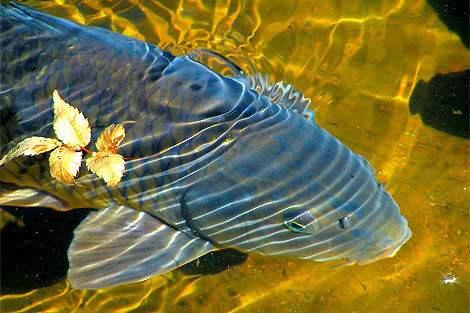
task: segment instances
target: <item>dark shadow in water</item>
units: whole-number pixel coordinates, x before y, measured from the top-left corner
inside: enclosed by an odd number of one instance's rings
[[[469,13],[469,0],[427,0],[428,4],[431,5],[436,12],[441,21],[447,26],[449,30],[457,34],[460,38],[463,44],[469,49],[469,30],[470,26]]]
[[[438,74],[427,82],[420,80],[413,91],[409,102],[411,114],[419,114],[426,125],[455,136],[470,139],[469,125],[470,126],[469,114],[470,98],[469,100],[470,76],[470,69],[465,71],[443,74]]]
[[[43,208],[23,208],[1,207],[22,221],[23,227],[19,226],[14,223],[9,223],[0,231],[1,249],[1,277],[0,290],[1,294],[12,293],[20,293],[54,284],[65,277],[68,269],[67,250],[73,236],[73,230],[86,216],[91,211],[82,209],[65,212],[60,212]]]
[[[227,249],[223,250],[211,252],[181,267],[180,270],[184,273],[190,275],[202,275],[215,274],[223,271],[233,266],[241,264],[246,260],[247,254],[234,249]]]

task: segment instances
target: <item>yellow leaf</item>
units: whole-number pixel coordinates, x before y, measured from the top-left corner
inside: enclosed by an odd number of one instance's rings
[[[86,161],[87,168],[92,172],[98,176],[104,179],[108,186],[114,186],[119,183],[122,177],[125,166],[125,161],[121,155],[109,152],[97,152],[92,154]]]
[[[125,131],[123,125],[125,124],[112,124],[103,131],[98,138],[96,144],[97,149],[102,152],[109,152],[116,153],[119,145],[125,137]]]
[[[82,155],[82,151],[76,151],[70,148],[65,146],[61,146],[56,149],[51,153],[49,158],[50,172],[52,177],[58,181],[66,183],[73,183],[74,179],[78,172],[81,164]]]
[[[11,150],[0,160],[0,166],[16,157],[23,155],[30,156],[40,154],[51,150],[57,147],[62,145],[62,143],[56,139],[41,137],[31,137],[25,139],[20,142]]]
[[[61,98],[57,90],[54,90],[53,95],[54,117],[53,127],[57,136],[63,143],[71,148],[76,148],[85,147],[90,142],[91,136],[91,130],[88,121],[80,111],[67,103]]]

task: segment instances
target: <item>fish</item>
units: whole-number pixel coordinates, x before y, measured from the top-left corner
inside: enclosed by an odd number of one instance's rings
[[[323,262],[335,260],[347,264],[365,264],[394,255],[411,236],[411,231],[397,204],[382,184],[377,182],[373,168],[367,160],[355,153],[315,122],[314,115],[308,108],[310,101],[290,85],[282,82],[273,84],[262,74],[246,75],[218,54],[201,54],[202,58],[223,61],[235,75],[222,75],[190,54],[176,56],[154,45],[99,28],[80,25],[16,3],[0,4],[0,95],[1,141],[0,156],[4,155],[20,141],[31,136],[53,137],[53,115],[51,97],[54,90],[87,117],[93,130],[101,130],[113,123],[131,121],[119,151],[128,158],[121,182],[110,188],[99,178],[81,169],[75,184],[65,184],[52,179],[49,173],[47,159],[43,156],[17,158],[0,167],[0,206],[46,207],[61,211],[84,208],[94,209],[74,231],[74,237],[68,250],[69,268],[67,276],[73,287],[79,289],[95,289],[144,280],[173,270],[212,251],[233,248],[243,252]],[[93,131],[92,142],[96,141],[97,131]]]

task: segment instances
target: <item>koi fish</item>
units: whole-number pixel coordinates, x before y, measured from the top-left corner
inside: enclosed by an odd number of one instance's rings
[[[68,250],[69,265],[68,278],[75,288],[94,289],[143,280],[170,271],[211,251],[227,248],[270,256],[274,255],[318,261],[345,260],[351,264],[364,264],[394,255],[412,234],[395,201],[376,180],[370,164],[316,124],[308,110],[309,100],[287,83],[269,84],[263,75],[248,77],[242,74],[231,77],[222,75],[188,55],[175,56],[153,45],[99,28],[83,26],[14,3],[0,5],[0,74],[1,156],[5,154],[20,141],[31,136],[53,137],[53,115],[51,97],[54,90],[88,118],[93,129],[102,129],[111,124],[132,120],[120,150],[123,155],[130,156],[122,179],[117,186],[109,187],[100,178],[82,171],[75,185],[56,182],[49,174],[47,160],[43,156],[17,158],[0,167],[0,205],[37,206],[61,210],[95,208],[74,231],[74,238]]]

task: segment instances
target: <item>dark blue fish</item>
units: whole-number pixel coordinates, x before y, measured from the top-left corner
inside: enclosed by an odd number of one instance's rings
[[[82,26],[14,4],[0,6],[0,73],[1,155],[5,153],[23,139],[32,136],[53,136],[51,94],[56,88],[65,100],[80,110],[90,120],[94,136],[110,124],[133,120],[120,152],[135,159],[127,161],[123,179],[116,187],[108,188],[101,179],[82,170],[76,185],[66,185],[52,180],[46,157],[18,158],[0,167],[1,184],[0,205],[45,206],[60,210],[85,207],[99,209],[88,216],[76,230],[69,252],[69,278],[75,288],[97,288],[145,279],[153,275],[170,271],[210,251],[231,247],[244,251],[322,261],[344,259],[351,263],[366,263],[393,255],[410,238],[411,233],[395,202],[375,179],[373,170],[367,161],[353,152],[305,115],[309,101],[290,86],[282,83],[269,85],[261,75],[252,78],[223,76],[187,56],[176,57],[152,45],[98,28]]]

